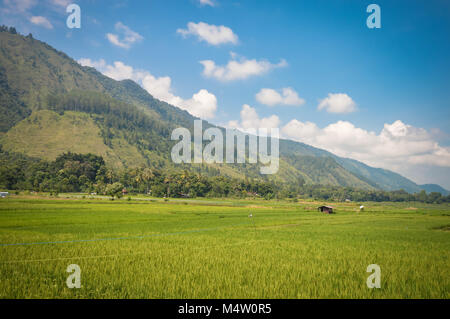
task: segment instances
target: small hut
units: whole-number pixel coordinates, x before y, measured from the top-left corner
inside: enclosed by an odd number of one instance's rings
[[[321,213],[333,214],[333,207],[329,206],[319,206],[318,209],[318,211],[323,212]]]

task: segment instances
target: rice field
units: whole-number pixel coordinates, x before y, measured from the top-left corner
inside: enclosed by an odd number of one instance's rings
[[[336,209],[336,214],[330,215],[318,213],[315,207],[324,203],[253,200],[159,200],[141,197],[111,201],[105,198],[83,198],[73,193],[56,199],[45,196],[13,196],[0,200],[0,298],[449,298],[450,206],[413,203],[363,203],[366,209],[362,212],[357,211],[361,203],[331,203]],[[381,288],[369,289],[365,283],[369,274],[366,269],[372,263],[381,267]],[[70,274],[66,270],[70,264],[79,265],[81,270],[81,288],[68,289],[65,281]]]

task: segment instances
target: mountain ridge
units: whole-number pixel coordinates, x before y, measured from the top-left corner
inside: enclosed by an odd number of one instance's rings
[[[43,111],[53,112],[63,118],[65,112],[73,112],[72,119],[82,121],[83,116],[77,113],[87,114],[91,121],[90,131],[93,138],[99,136],[103,143],[97,142],[93,149],[103,149],[108,163],[123,163],[112,166],[117,168],[136,165],[156,165],[160,167],[176,167],[168,158],[171,143],[168,132],[175,127],[181,126],[192,130],[193,122],[196,118],[187,112],[155,98],[136,83],[130,80],[116,81],[105,76],[93,68],[80,65],[66,54],[55,49],[47,44],[32,37],[1,31],[0,36],[2,46],[0,50],[0,111],[7,115],[0,123],[0,141],[8,151],[19,151],[23,153],[41,154],[48,148],[50,154],[55,150],[55,146],[30,144],[27,148],[21,148],[21,140],[32,139],[24,133],[29,129],[38,135],[49,122],[43,115]],[[368,190],[375,189],[392,190],[403,189],[411,193],[421,191],[421,186],[398,174],[384,169],[371,167],[358,161],[339,157],[329,152],[295,141],[280,139],[280,170],[278,174],[267,178],[286,183],[318,184],[360,188]],[[214,165],[191,168],[203,171],[210,169],[218,170],[221,174],[257,178],[264,178],[258,174],[257,167],[243,164],[231,167],[227,165]],[[86,111],[86,105],[95,100],[104,107],[98,113]],[[60,140],[63,147],[60,151],[73,151],[74,147],[70,147],[69,142],[73,142],[70,136]],[[131,120],[123,121],[122,116],[128,116]],[[59,101],[51,106],[50,99]],[[53,114],[45,113],[48,118],[52,118]],[[140,158],[132,163],[131,157]],[[205,127],[215,125],[205,122]],[[57,128],[55,135],[63,129]],[[75,133],[73,138],[81,138]],[[97,106],[91,103],[91,109]],[[77,105],[71,108],[67,105]]]

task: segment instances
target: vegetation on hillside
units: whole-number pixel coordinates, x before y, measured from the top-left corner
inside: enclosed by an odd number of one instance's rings
[[[82,66],[65,54],[38,40],[34,39],[32,35],[22,36],[15,29],[2,26],[0,31],[0,111],[3,115],[0,120],[0,142],[6,151],[17,152],[51,161],[64,152],[93,153],[103,157],[108,167],[117,171],[144,166],[153,169],[187,171],[213,177],[220,174],[232,179],[257,179],[262,183],[268,182],[289,188],[289,185],[301,186],[326,185],[362,189],[366,191],[403,189],[409,192],[419,192],[421,188],[410,180],[389,171],[370,167],[354,160],[340,158],[328,152],[300,143],[284,140],[280,141],[280,168],[277,174],[270,176],[259,175],[259,165],[174,165],[170,160],[170,147],[175,143],[169,139],[171,130],[176,127],[185,127],[192,130],[194,117],[185,111],[154,98],[136,83],[130,80],[116,81],[105,76],[92,68]],[[44,112],[53,111],[59,114],[60,118]],[[204,127],[212,126],[204,121]]]
[[[19,154],[0,151],[0,188],[15,190],[47,191],[52,193],[71,192],[81,192],[103,194],[117,197],[121,192],[149,194],[156,197],[183,197],[187,198],[202,197],[261,197],[267,199],[276,198],[283,199],[309,198],[325,200],[343,201],[347,200],[358,201],[416,201],[428,203],[437,203],[450,202],[450,196],[445,197],[436,192],[428,194],[424,191],[414,194],[410,194],[402,190],[391,192],[319,185],[309,185],[299,184],[289,185],[254,179],[231,178],[219,175],[209,176],[204,174],[186,171],[155,169],[143,166],[115,171],[107,167],[103,158],[93,154],[84,154],[66,153],[58,156],[56,160],[51,162],[27,157]]]

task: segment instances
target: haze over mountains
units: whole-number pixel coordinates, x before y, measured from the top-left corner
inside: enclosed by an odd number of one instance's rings
[[[105,76],[93,68],[82,66],[65,54],[36,39],[2,30],[0,34],[0,110],[2,114],[0,121],[0,143],[5,151],[23,153],[30,156],[52,160],[64,152],[91,153],[103,156],[108,166],[117,169],[136,166],[146,166],[162,168],[180,168],[170,160],[170,150],[174,142],[170,140],[170,134],[173,129],[180,126],[192,129],[195,118],[185,111],[154,98],[136,83],[130,80],[116,81]],[[358,161],[339,157],[329,152],[301,143],[288,140],[280,140],[280,168],[277,174],[264,177],[278,182],[316,184],[352,187],[369,190],[373,189],[394,190],[403,189],[409,192],[434,191],[447,195],[448,191],[437,185],[420,185],[392,171],[371,167]],[[182,169],[193,169],[206,173],[212,169],[232,177],[248,177],[261,178],[258,167],[250,164],[231,165],[223,164],[199,165],[182,165]]]

